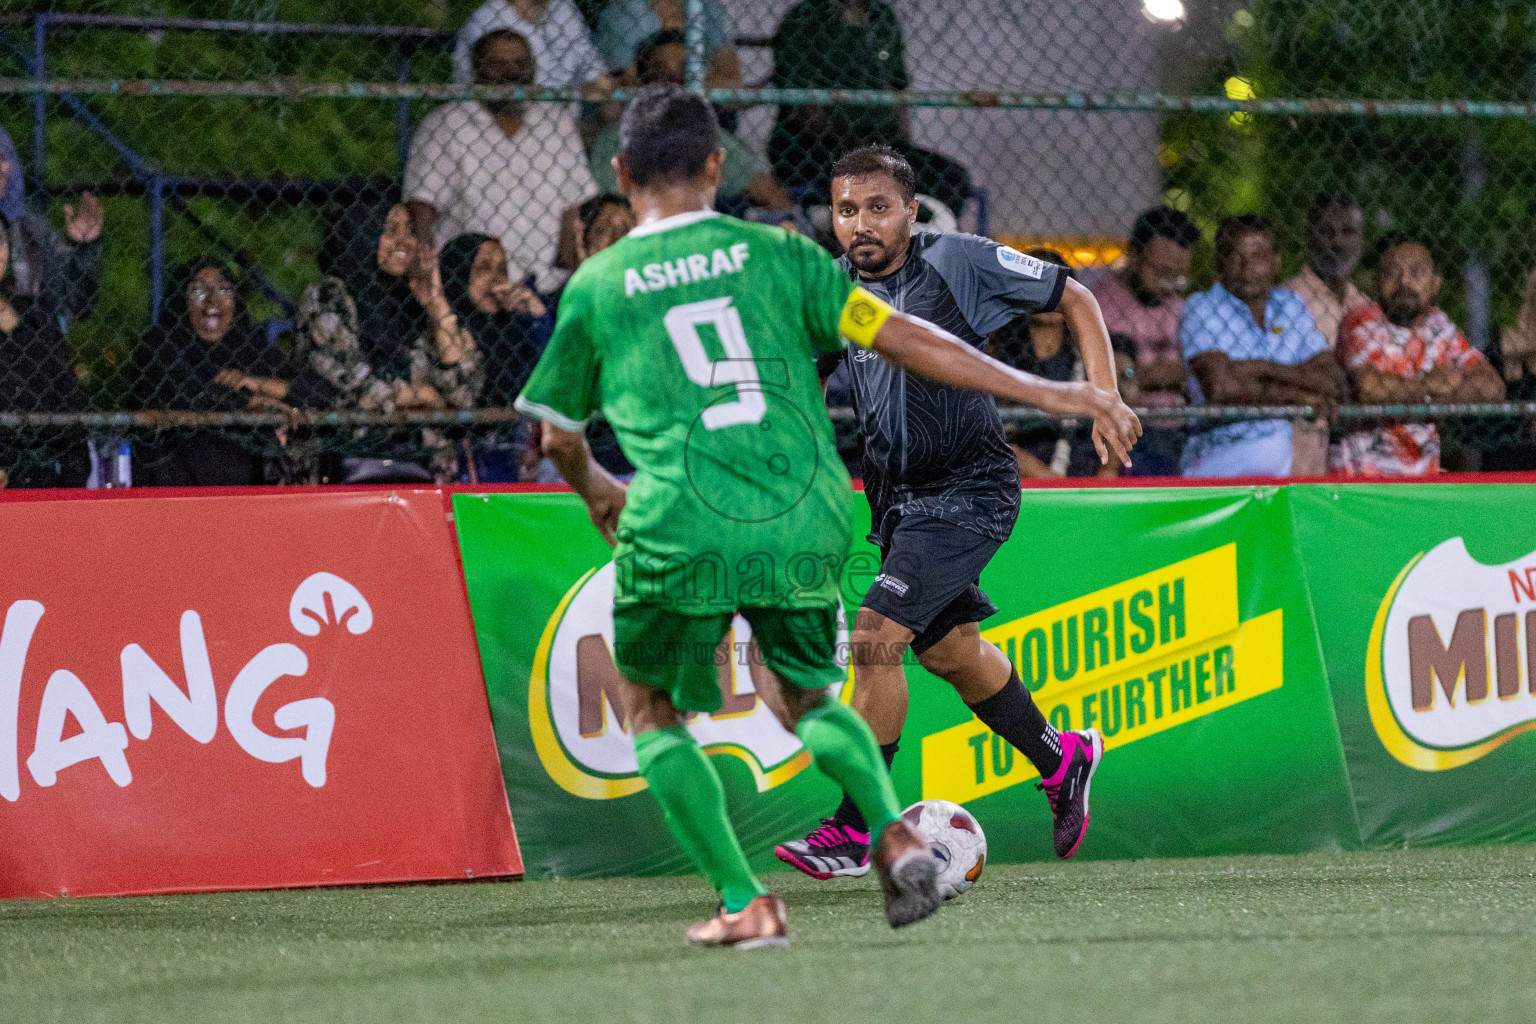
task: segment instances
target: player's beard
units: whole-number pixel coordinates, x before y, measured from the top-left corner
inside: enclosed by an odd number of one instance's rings
[[[857,236],[848,247],[849,261],[855,269],[864,274],[874,277],[882,276],[895,261],[901,250],[885,245],[883,240],[873,236]],[[861,255],[861,246],[868,246],[873,248],[864,248]]]

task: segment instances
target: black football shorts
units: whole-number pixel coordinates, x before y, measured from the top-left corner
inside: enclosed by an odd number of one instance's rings
[[[869,588],[862,605],[912,630],[916,635],[910,647],[920,656],[959,624],[979,622],[998,611],[979,587],[979,576],[1000,546],[999,542],[955,524],[931,516],[911,515],[901,517],[881,548],[881,570]]]

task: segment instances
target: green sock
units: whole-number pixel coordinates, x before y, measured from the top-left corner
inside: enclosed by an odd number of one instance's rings
[[[813,756],[818,767],[842,787],[868,823],[873,843],[884,827],[901,816],[901,810],[878,744],[868,726],[856,712],[836,699],[829,698],[800,718],[795,730]]]
[[[720,894],[728,912],[738,913],[753,899],[767,892],[751,869],[728,819],[722,785],[713,765],[683,725],[641,732],[634,740],[639,769],[662,808],[667,825],[683,849]]]

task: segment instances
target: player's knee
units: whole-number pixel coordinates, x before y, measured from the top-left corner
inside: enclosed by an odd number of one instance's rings
[[[952,683],[963,675],[974,662],[974,658],[962,656],[959,652],[951,648],[941,646],[929,649],[916,655],[918,662],[930,673],[948,682]]]
[[[793,732],[803,717],[813,709],[827,701],[834,699],[828,689],[804,690],[787,685],[781,706],[774,709],[775,716],[786,730]]]
[[[906,627],[867,608],[860,608],[850,635],[850,656],[855,666],[890,665],[899,665],[914,634]]]
[[[626,708],[629,731],[632,736],[646,731],[674,726],[680,723],[682,717],[665,691],[648,686],[630,685],[625,695]]]

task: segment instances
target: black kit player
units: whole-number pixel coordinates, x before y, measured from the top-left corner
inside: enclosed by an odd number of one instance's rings
[[[1054,813],[1054,850],[1063,859],[1076,853],[1089,827],[1089,784],[1104,752],[1097,730],[1058,733],[1038,709],[1006,654],[981,638],[978,623],[997,611],[978,585],[981,572],[1011,532],[1020,507],[1020,478],[992,396],[916,377],[867,351],[848,348],[845,357],[864,445],[864,485],[873,518],[870,539],[881,551],[881,566],[854,620],[851,649],[854,674],[852,705],[870,725],[889,766],[896,752],[909,704],[902,658],[908,646],[923,667],[949,683],[981,721],[1030,759]],[[895,150],[871,145],[846,154],[833,168],[832,193],[833,227],[846,252],[839,262],[861,286],[896,308],[984,349],[987,335],[1022,314],[1060,310],[1079,345],[1088,381],[1132,417],[1119,399],[1110,340],[1095,298],[1064,270],[973,234],[913,234],[917,208],[914,171]],[[847,797],[809,836],[776,847],[777,858],[814,877],[857,876],[869,871],[869,829]],[[1096,419],[1092,438],[1103,462],[1117,451]]]

